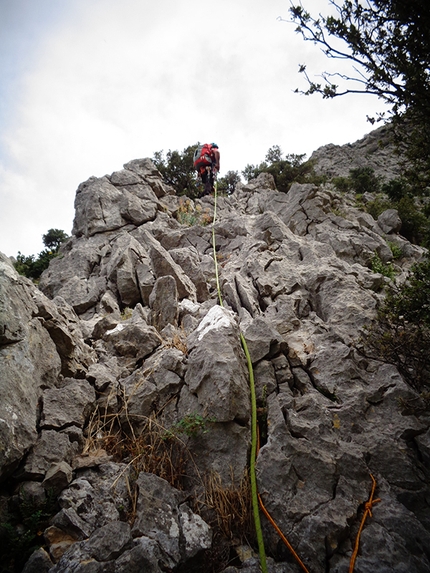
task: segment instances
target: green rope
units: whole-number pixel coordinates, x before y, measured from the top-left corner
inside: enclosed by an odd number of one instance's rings
[[[258,494],[256,474],[257,438],[257,413],[256,396],[254,375],[252,363],[248,347],[244,336],[240,331],[240,340],[245,353],[249,374],[251,405],[251,438],[250,471],[251,494],[254,522],[259,553],[260,563],[262,573],[268,573],[264,543],[259,512]],[[212,237],[213,251],[217,289],[220,306],[223,307],[223,303],[219,279],[218,266],[216,252],[215,227],[217,204],[217,182],[214,183],[214,212],[212,228]]]
[[[215,272],[217,289],[219,302],[220,306],[223,307],[223,303],[220,285],[219,280],[218,266],[216,249],[215,228],[216,217],[217,207],[217,181],[214,181],[214,213],[212,227],[212,236],[213,254],[215,266]]]

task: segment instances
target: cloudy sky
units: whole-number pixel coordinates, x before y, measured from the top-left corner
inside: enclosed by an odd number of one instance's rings
[[[123,164],[135,158],[150,157],[158,150],[181,149],[200,141],[216,141],[221,150],[221,175],[230,170],[241,170],[248,164],[262,161],[268,149],[276,143],[286,153],[304,153],[308,156],[321,145],[354,142],[372,129],[365,117],[383,106],[371,96],[351,96],[330,101],[293,94],[295,87],[306,87],[298,71],[298,64],[307,63],[309,72],[316,74],[329,66],[316,46],[302,40],[291,23],[279,21],[278,16],[288,20],[289,0],[218,0],[210,4],[195,0],[12,0],[0,0],[0,251],[8,255],[39,253],[43,248],[42,236],[49,228],[59,228],[70,234],[74,215],[73,203],[77,186],[91,176],[100,177],[122,168]],[[328,0],[303,0],[304,5],[313,13],[328,11]]]

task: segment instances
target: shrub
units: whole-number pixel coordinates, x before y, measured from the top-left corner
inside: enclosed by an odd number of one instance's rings
[[[368,192],[374,193],[379,191],[380,187],[380,182],[378,178],[375,174],[373,168],[367,166],[349,170],[349,178],[351,187],[355,192],[360,194]]]
[[[283,153],[280,147],[276,145],[268,150],[265,160],[258,165],[252,165],[248,164],[242,172],[242,174],[247,182],[255,178],[263,172],[267,172],[272,174],[274,178],[276,187],[281,192],[288,192],[293,182],[303,183],[310,182],[315,182],[315,176],[313,172],[313,167],[310,161],[304,161],[306,154],[286,154],[283,158]]]
[[[420,206],[414,198],[410,196],[403,196],[396,205],[400,219],[402,220],[401,234],[410,241],[416,244],[427,245],[430,228],[430,221],[420,209]]]
[[[204,434],[209,431],[208,424],[217,421],[213,418],[207,418],[200,415],[201,414],[193,413],[185,416],[174,425],[169,432],[174,434],[172,435],[183,434],[189,437],[194,437],[201,433]]]
[[[398,260],[398,259],[402,258],[403,254],[404,254],[402,248],[390,241],[387,241],[387,243],[393,255],[394,260]]]
[[[371,268],[373,272],[381,274],[391,279],[393,279],[395,275],[395,271],[393,265],[390,263],[385,263],[380,259],[379,255],[375,253],[370,262]]]
[[[376,220],[382,212],[390,208],[394,208],[392,202],[388,201],[384,195],[378,194],[373,200],[368,202],[365,206],[365,210]]]
[[[404,180],[400,179],[393,179],[388,182],[383,184],[381,188],[382,192],[386,194],[392,201],[396,202],[406,196],[410,194],[408,185]]]
[[[365,347],[370,356],[389,363],[396,365],[405,380],[411,387],[420,392],[427,392],[430,388],[430,355],[428,350],[430,346],[430,258],[428,257],[423,261],[413,267],[405,283],[400,286],[394,284],[389,287],[385,300],[378,309],[376,322],[368,330],[364,337]]]
[[[235,190],[237,185],[241,180],[240,176],[238,171],[228,171],[225,176],[219,179],[217,185],[217,190],[219,193],[223,193],[227,195],[231,195]]]
[[[68,239],[68,235],[64,231],[57,229],[50,229],[46,234],[42,236],[43,242],[47,248],[40,252],[37,258],[33,255],[28,256],[24,255],[19,251],[14,266],[18,273],[34,280],[35,281],[39,279],[44,270],[48,268],[50,261],[58,255],[59,247],[64,241]]]
[[[349,178],[345,177],[339,177],[332,178],[332,182],[336,189],[340,192],[348,192],[351,188],[351,182]]]
[[[192,198],[198,197],[200,192],[197,184],[196,173],[193,163],[193,155],[199,144],[199,143],[186,147],[181,153],[177,150],[171,151],[169,149],[165,155],[163,150],[154,153],[152,160],[161,174],[164,180],[175,189],[178,195],[185,195]]]
[[[176,218],[179,223],[184,225],[191,226],[197,225],[206,226],[212,222],[212,217],[208,211],[206,210],[203,211],[201,205],[194,206],[193,202],[189,199],[183,200],[185,199],[181,198],[178,209],[176,214]]]
[[[12,511],[2,516],[4,520],[0,525],[0,549],[1,571],[5,573],[13,573],[21,571],[32,552],[44,544],[42,532],[48,527],[50,518],[57,511],[55,495],[48,491],[44,501],[38,503],[31,497],[21,494],[17,497],[18,503],[14,505]]]

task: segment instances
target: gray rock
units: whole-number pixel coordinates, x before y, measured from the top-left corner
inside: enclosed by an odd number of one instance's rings
[[[93,385],[98,392],[102,392],[110,386],[114,384],[119,374],[119,369],[115,359],[113,357],[105,363],[98,363],[91,365],[88,371],[87,378],[91,385]]]
[[[179,298],[189,298],[192,300],[196,300],[196,289],[194,285],[179,265],[175,262],[171,256],[151,234],[145,233],[144,238],[150,247],[149,252],[153,270],[155,277],[158,278],[168,275],[173,276],[176,282]]]
[[[138,478],[137,483],[139,490],[139,495],[136,508],[136,518],[132,530],[133,537],[148,537],[157,541],[162,551],[166,555],[167,563],[171,567],[178,563],[183,559],[190,558],[203,549],[210,547],[212,537],[210,528],[200,517],[192,513],[190,509],[182,503],[184,495],[170,486],[166,481],[151,474],[141,473]],[[184,541],[183,546],[181,541],[182,537]]]
[[[147,573],[161,573],[162,570],[158,564],[163,562],[163,558],[161,550],[156,541],[144,536],[142,536],[135,539],[133,548],[123,553],[115,562],[115,573],[121,573],[126,570],[129,573],[141,573],[143,569]]]
[[[63,461],[57,463],[52,465],[48,470],[42,484],[46,491],[52,491],[56,495],[57,495],[68,486],[71,482],[73,478],[73,473],[72,469],[69,464]]]
[[[66,532],[83,540],[97,529],[111,522],[119,521],[121,513],[129,508],[128,472],[126,466],[111,463],[101,465],[96,468],[84,470],[60,495],[59,502],[61,510],[52,520],[52,524]]]
[[[209,298],[209,294],[207,280],[201,266],[201,261],[197,249],[191,248],[186,248],[171,249],[169,252],[173,259],[183,270],[187,276],[191,279],[195,286],[196,290],[196,297],[198,302],[204,302]]]
[[[43,394],[43,407],[41,425],[42,429],[60,429],[71,426],[83,427],[89,414],[94,406],[95,400],[95,393],[93,388],[84,380],[69,380],[65,387],[46,390]]]
[[[98,529],[94,532],[85,544],[85,551],[99,562],[111,561],[117,558],[127,547],[131,545],[131,530],[129,524],[119,521],[113,521]]]
[[[74,455],[77,450],[77,443],[72,444],[68,436],[64,433],[53,430],[42,430],[36,443],[26,460],[24,468],[24,475],[29,479],[36,479],[40,480],[44,478],[48,470],[52,465],[62,461],[66,461],[70,464]]]
[[[112,353],[120,357],[125,357],[132,358],[135,363],[151,354],[161,343],[161,337],[153,326],[148,326],[142,319],[134,321],[127,320],[118,324],[111,330],[106,331],[103,337],[107,349]]]
[[[47,573],[52,568],[53,564],[47,552],[41,547],[33,552],[24,567],[21,573]]]
[[[181,530],[183,537],[183,558],[184,560],[192,558],[201,551],[210,548],[212,543],[212,531],[206,522],[198,515],[192,512],[190,508],[185,504],[179,505],[179,521]]]
[[[313,162],[316,173],[334,177],[339,176],[348,177],[351,169],[366,167],[374,168],[376,175],[387,180],[399,178],[402,174],[401,162],[399,158],[394,140],[389,126],[383,126],[374,130],[356,142],[342,146],[331,144],[326,145],[318,149],[309,158]]]
[[[241,347],[238,329],[232,318],[231,314],[220,306],[214,306],[201,322],[196,330],[189,339],[188,347],[190,351],[188,361],[188,366],[185,376],[185,381],[190,391],[197,396],[200,405],[203,411],[214,417],[219,422],[227,422],[237,419],[245,424],[249,419],[250,411],[248,391],[248,383],[245,356]]]
[[[50,301],[39,292],[35,292],[34,299],[38,306],[38,312],[42,320],[43,325],[49,333],[56,347],[58,353],[61,359],[62,367],[61,372],[63,376],[77,377],[81,377],[86,370],[95,360],[95,355],[92,349],[84,342],[82,330],[78,317],[72,307],[61,296],[56,296],[53,302]]]
[[[0,475],[4,475],[12,470],[37,440],[37,428],[38,406],[43,388],[55,387],[61,368],[61,361],[54,343],[38,316],[38,308],[32,296],[37,290],[31,282],[18,276],[8,259],[1,254],[0,262],[0,383],[2,398],[0,405]]]
[[[246,329],[244,334],[253,365],[269,355],[273,356],[279,353],[282,342],[282,338],[278,332],[262,317],[256,317]]]
[[[152,325],[160,332],[169,324],[177,327],[179,314],[178,301],[178,294],[174,277],[167,275],[157,279],[152,292],[149,298],[149,305],[151,309]]]
[[[388,279],[370,269],[375,253],[386,263],[394,259],[386,236],[402,250],[402,257],[394,262],[399,283],[404,280],[411,265],[423,258],[424,250],[398,235],[397,213],[386,212],[377,221],[357,208],[353,194],[337,194],[331,185],[293,185],[287,194],[276,191],[272,176],[265,174],[218,201],[213,227],[181,225],[175,218],[181,201],[164,182],[151,160],[134,160],[112,175],[84,182],[78,189],[73,234],[41,278],[39,291],[30,281],[17,276],[8,259],[0,256],[0,364],[3,401],[0,406],[0,463],[2,476],[22,480],[21,491],[9,502],[12,509],[24,495],[43,505],[51,468],[57,470],[60,509],[44,534],[56,571],[118,572],[206,569],[205,562],[229,547],[230,541],[212,540],[205,513],[198,517],[187,502],[203,500],[208,479],[216,479],[222,488],[237,488],[249,466],[250,426],[249,373],[239,333],[246,337],[254,367],[261,440],[257,463],[258,488],[264,503],[311,571],[346,573],[363,509],[375,476],[378,501],[365,525],[356,568],[364,573],[395,570],[419,573],[429,570],[429,415],[416,415],[404,405],[422,403],[394,368],[359,354],[356,343],[363,328],[373,320]],[[347,176],[351,167],[370,165],[386,179],[395,171],[387,132],[379,131],[353,145],[320,149],[315,157],[319,173]],[[154,474],[140,474],[135,492],[134,481],[141,455],[154,456],[148,447],[138,450],[149,418],[165,430],[174,468],[185,491],[178,491]],[[291,573],[297,569],[270,524],[262,517],[263,530],[271,571]],[[258,556],[238,550],[242,571],[259,571]],[[137,494],[137,513],[131,537],[124,520]],[[210,219],[214,216],[214,197],[195,202]],[[218,306],[213,237],[224,306]],[[176,430],[194,418],[200,424],[195,432]],[[122,449],[128,454],[121,465],[112,462]],[[71,467],[76,476],[69,485]]]
[[[396,209],[386,209],[378,218],[378,224],[381,228],[383,232],[388,234],[393,233],[397,233],[401,230],[402,222],[400,218]]]

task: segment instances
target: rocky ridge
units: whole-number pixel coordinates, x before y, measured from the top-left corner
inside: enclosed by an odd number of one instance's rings
[[[310,160],[314,163],[316,173],[330,177],[348,177],[350,170],[365,167],[372,168],[379,177],[386,181],[399,178],[402,172],[401,161],[399,161],[398,148],[395,143],[392,130],[388,124],[372,131],[361,139],[353,143],[340,146],[331,144],[320,147],[311,155]]]
[[[424,252],[401,237],[397,212],[384,213],[377,221],[354,206],[353,197],[336,194],[330,187],[294,184],[288,194],[279,193],[267,173],[238,188],[231,197],[218,197],[216,224],[205,225],[214,215],[214,197],[187,202],[166,185],[150,160],[133,160],[120,171],[82,183],[76,192],[74,232],[42,277],[39,287],[17,275],[7,257],[0,257],[0,361],[3,398],[0,408],[0,468],[3,484],[1,510],[30,498],[36,507],[54,493],[59,502],[44,534],[44,546],[31,555],[24,572],[214,571],[255,573],[260,570],[255,552],[242,547],[246,540],[234,526],[227,537],[216,517],[215,492],[247,497],[243,487],[250,443],[250,408],[248,374],[239,335],[245,334],[254,368],[263,437],[257,460],[258,484],[265,505],[312,573],[346,573],[373,474],[380,500],[363,530],[356,573],[391,572],[423,573],[430,570],[429,470],[430,454],[430,419],[406,413],[400,404],[417,398],[393,366],[367,359],[356,348],[361,328],[372,321],[387,278],[371,271],[370,262],[375,252],[384,263],[392,262],[400,278]],[[299,570],[270,524],[262,517],[270,571],[291,573]],[[214,258],[213,236],[224,306],[218,304]],[[403,258],[394,262],[390,243],[402,248]],[[167,457],[160,444],[174,444]]]

